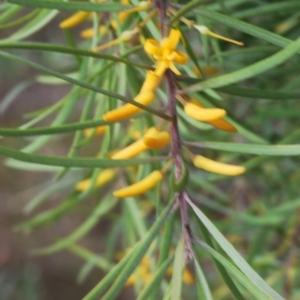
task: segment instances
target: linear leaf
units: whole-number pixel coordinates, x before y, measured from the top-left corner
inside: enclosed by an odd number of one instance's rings
[[[218,23],[221,23],[225,25],[241,31],[260,39],[264,40],[270,43],[284,48],[293,41],[286,38],[259,27],[234,18],[217,12],[205,9],[201,9],[196,11],[196,13],[202,16],[210,19]],[[178,11],[178,14],[174,18],[175,20],[181,11]],[[173,23],[173,18],[172,21]]]
[[[114,283],[102,299],[103,300],[108,300],[115,299],[120,292],[127,279],[137,266],[143,257],[151,243],[158,233],[160,229],[173,211],[174,207],[174,201],[171,201],[165,208],[151,228],[143,238],[134,247],[134,249],[124,257],[127,260],[123,263],[119,264],[93,289],[82,300],[94,300],[99,299],[99,295],[104,292],[104,291],[115,277],[119,275]],[[117,266],[122,266],[122,268]]]
[[[253,89],[235,86],[225,86],[227,87],[217,88],[216,90],[224,93],[236,96],[240,96],[250,98],[266,99],[279,100],[284,100],[295,99],[300,100],[300,93],[293,93],[283,92],[275,90],[265,90]]]
[[[230,272],[235,279],[245,286],[246,289],[255,296],[255,299],[266,300],[271,300],[270,297],[269,297],[265,294],[254,284],[235,266],[216,251],[214,249],[202,242],[198,239],[196,239],[197,243],[198,243],[216,259],[220,263]]]
[[[274,156],[296,156],[300,155],[300,145],[264,145],[242,144],[235,143],[215,142],[185,142],[185,144],[194,147],[212,149],[226,151],[238,153],[242,153],[259,155]]]
[[[101,199],[97,207],[94,208],[91,214],[80,226],[80,227],[67,237],[61,240],[50,246],[44,248],[33,250],[32,253],[40,255],[48,254],[56,252],[63,249],[77,241],[87,234],[99,221],[102,216],[106,214],[118,203],[118,199],[110,195],[105,199]]]
[[[157,285],[159,287],[162,279],[165,274],[171,263],[174,258],[174,255],[170,255],[161,265],[157,270],[155,273],[153,278],[150,284],[145,287],[136,300],[148,300],[148,299],[151,294],[153,289],[157,289]]]
[[[69,11],[80,11],[103,12],[114,12],[123,11],[133,6],[131,6],[114,3],[89,3],[81,1],[76,1],[78,2],[73,1],[65,2],[57,0],[8,0],[6,2],[21,5],[27,7],[31,7],[42,8],[62,10]]]
[[[119,99],[122,101],[133,104],[138,107],[151,113],[161,117],[165,119],[170,120],[171,118],[162,113],[151,108],[143,105],[132,100],[119,94],[102,89],[78,80],[72,78],[64,75],[60,73],[47,68],[42,66],[38,64],[14,55],[1,51],[0,52],[0,56],[20,62],[21,62],[32,67],[41,71],[52,75],[59,78],[63,79],[63,80],[78,86],[109,96],[114,98]]]
[[[279,10],[282,14],[283,11],[292,11],[290,12],[297,11],[300,7],[300,3],[298,0],[296,1],[285,1],[281,3],[275,3],[260,5],[257,7],[238,12],[233,14],[233,17],[238,18],[244,18],[252,16],[256,16],[264,14],[269,14],[273,12],[278,12]]]
[[[199,91],[209,88],[216,88],[236,83],[255,76],[260,74],[277,66],[281,64],[295,54],[300,50],[300,37],[297,40],[291,43],[282,50],[278,51],[276,54],[269,56],[269,57],[251,65],[236,71],[209,79],[193,85],[186,88],[181,92],[185,93]]]
[[[59,134],[68,132],[72,132],[78,130],[88,128],[92,128],[103,125],[107,125],[110,124],[102,119],[100,120],[95,120],[79,122],[67,124],[65,125],[49,127],[43,127],[27,129],[21,129],[1,128],[0,126],[0,136],[18,137],[33,136],[38,135]]]
[[[0,154],[17,160],[46,165],[68,167],[93,168],[113,168],[124,167],[142,164],[153,163],[166,160],[169,158],[167,157],[151,157],[142,159],[114,160],[110,159],[90,158],[84,158],[86,157],[78,158],[72,158],[52,156],[47,156],[27,153],[9,148],[0,146]]]
[[[195,266],[196,274],[200,283],[202,291],[203,291],[204,300],[213,300],[208,284],[204,274],[200,266],[200,265],[197,260],[196,257],[193,257],[194,262]]]
[[[138,67],[145,69],[151,69],[151,67],[133,62],[124,58],[106,54],[72,47],[63,46],[52,44],[30,42],[0,42],[0,49],[22,49],[27,50],[46,51],[59,53],[63,53],[73,55],[85,56],[90,57],[99,58],[116,62],[119,62]]]
[[[219,231],[213,224],[202,212],[188,197],[185,197],[186,200],[190,205],[198,217],[226,254],[229,256],[236,265],[253,283],[265,293],[269,296],[277,300],[284,300],[284,298],[282,297],[265,282],[250,266],[244,259],[227,240]]]
[[[182,284],[182,271],[184,264],[184,253],[185,245],[183,236],[181,236],[181,237],[176,248],[174,261],[173,266],[172,286],[171,293],[171,299],[174,300],[180,300],[181,298]]]

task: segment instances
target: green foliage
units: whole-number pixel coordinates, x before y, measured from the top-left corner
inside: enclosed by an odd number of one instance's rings
[[[24,112],[27,122],[15,128],[0,127],[2,142],[0,154],[6,157],[5,165],[22,170],[53,173],[53,184],[28,201],[23,213],[34,215],[15,226],[17,230],[34,234],[36,229],[46,230],[57,221],[88,207],[88,211],[81,223],[69,236],[53,239],[53,244],[31,250],[36,255],[46,255],[66,250],[84,260],[85,264],[78,277],[83,281],[94,266],[107,273],[83,299],[115,300],[124,289],[130,289],[137,300],[172,299],[261,299],[299,299],[300,290],[297,238],[299,230],[299,166],[300,145],[296,144],[300,136],[298,112],[300,92],[299,59],[300,47],[299,28],[299,1],[244,0],[172,1],[166,8],[164,0],[146,2],[124,1],[7,0],[0,4],[0,29],[5,37],[0,40],[0,57],[2,65],[26,66],[37,73],[16,84],[6,95],[0,107],[1,114],[30,86],[39,84],[53,87],[66,86],[70,90],[55,103],[36,111]],[[156,169],[163,179],[153,187],[148,186],[138,196],[121,199],[115,197],[112,192],[148,177]],[[79,244],[100,221],[108,223],[112,230],[105,236],[100,231],[103,253],[95,253]],[[154,147],[147,146],[142,137],[151,126],[170,133],[171,141],[167,147],[156,146],[164,142],[154,136]],[[207,118],[209,112],[226,112],[226,116],[200,121],[185,113],[184,105],[191,100]],[[220,176],[220,161],[229,169],[232,161],[246,167],[247,172],[239,177]],[[70,146],[67,154],[44,155],[41,150],[67,140]],[[193,159],[197,154],[211,159],[201,171],[193,166]],[[43,30],[56,32],[50,42],[39,42],[37,36]],[[21,150],[6,143],[8,137],[20,139],[27,143]],[[43,204],[54,193],[59,194],[60,203],[48,207]],[[243,42],[243,47],[215,38],[214,34]],[[77,21],[66,27],[59,22],[75,13]],[[151,104],[138,100],[145,92],[156,97]],[[117,110],[122,108],[137,110],[123,118]],[[113,155],[122,148],[127,153],[114,160]],[[77,24],[82,30],[89,26],[91,34],[76,29]],[[109,112],[117,113],[110,120]],[[125,147],[134,143],[133,149]],[[195,26],[202,26],[199,33]],[[122,251],[122,258],[115,258]]]

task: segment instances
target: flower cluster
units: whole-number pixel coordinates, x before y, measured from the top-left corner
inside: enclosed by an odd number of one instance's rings
[[[135,102],[148,106],[154,101],[156,90],[160,84],[167,69],[172,70],[175,74],[180,75],[180,72],[174,64],[187,64],[188,56],[184,53],[176,49],[180,40],[181,32],[176,29],[171,29],[169,36],[159,41],[152,39],[147,39],[144,45],[144,49],[155,61],[154,71],[147,71],[146,77],[138,95],[134,99]],[[178,99],[183,105],[185,114],[194,119],[202,122],[206,122],[219,129],[230,132],[235,132],[237,129],[223,118],[226,114],[225,109],[215,108],[206,108],[195,99],[187,99],[177,94]],[[130,145],[114,153],[110,158],[113,159],[127,159],[132,158],[149,149],[159,149],[168,145],[171,139],[170,134],[166,131],[162,131],[156,127],[152,127],[140,138]],[[113,193],[116,197],[123,198],[140,195],[152,188],[163,179],[163,174],[167,171],[166,170],[155,170],[143,179],[128,186],[115,191]],[[195,166],[204,170],[224,175],[234,176],[239,175],[245,172],[245,168],[240,166],[230,165],[214,161],[200,155],[190,155]],[[117,122],[133,116],[143,109],[132,104],[128,103],[104,114],[102,119],[108,122]],[[97,187],[113,179],[115,175],[114,170],[108,169],[101,172],[96,182]],[[76,185],[77,190],[84,190],[89,187],[90,180],[84,180]],[[96,129],[96,134],[101,134],[106,130],[107,126],[101,126]],[[90,130],[85,133],[89,134]]]

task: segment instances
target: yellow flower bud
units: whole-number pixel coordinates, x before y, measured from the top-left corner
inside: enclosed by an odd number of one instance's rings
[[[170,134],[166,131],[161,132],[154,127],[151,127],[145,134],[143,138],[143,141],[146,146],[151,149],[157,149],[165,147],[170,141],[171,139]]]
[[[87,19],[90,14],[90,12],[87,12],[81,11],[74,14],[60,23],[59,25],[61,29],[71,28],[76,26],[81,23],[86,19]]]
[[[88,39],[93,37],[94,35],[94,28],[90,28],[83,30],[80,32],[80,36],[83,38],[84,38]],[[109,29],[106,26],[102,25],[100,27],[99,25],[98,32],[99,34],[103,34],[103,35],[107,33],[108,33]]]
[[[115,170],[113,169],[106,169],[102,171],[101,171],[98,176],[96,181],[95,186],[98,187],[103,185],[113,179],[115,175]],[[76,185],[75,189],[79,191],[84,191],[86,190],[90,187],[91,183],[91,179],[88,179],[81,181]]]
[[[197,105],[193,103],[189,102],[184,106],[184,110],[187,115],[197,120],[202,121],[212,121],[218,119],[222,117],[227,113],[224,109],[214,108],[202,108]]]
[[[242,166],[233,165],[217,162],[213,160],[207,158],[200,155],[196,155],[193,160],[193,164],[198,168],[204,169],[204,170],[215,173],[223,175],[236,176],[241,174],[245,172],[246,168]]]
[[[86,136],[88,136],[94,131],[94,136],[98,136],[103,134],[107,129],[109,127],[106,125],[102,125],[104,126],[99,126],[94,130],[94,129],[88,128],[84,130],[84,136],[88,137]]]
[[[146,177],[140,181],[135,183],[131,185],[113,192],[114,196],[121,198],[131,197],[135,196],[140,195],[151,189],[156,185],[163,179],[163,175],[160,171],[156,170],[151,173]]]
[[[126,159],[131,158],[147,150],[148,149],[146,145],[144,143],[143,139],[140,139],[135,142],[121,150],[117,152],[111,156],[111,159]]]
[[[232,132],[237,132],[237,129],[232,125],[228,122],[221,118],[212,121],[208,121],[206,122],[217,128],[225,131]],[[190,99],[189,103],[192,103],[196,105],[201,108],[204,108],[204,106],[195,99]]]
[[[103,119],[108,122],[113,122],[121,120],[131,116],[141,111],[141,108],[129,103],[126,104],[109,112],[108,112],[103,115]],[[137,95],[134,99],[137,102],[146,106],[150,104],[153,101],[155,96],[153,92],[149,91],[145,91]]]

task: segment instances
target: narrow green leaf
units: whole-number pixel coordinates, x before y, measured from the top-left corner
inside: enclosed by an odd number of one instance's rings
[[[196,242],[202,247],[206,250],[220,263],[233,275],[236,280],[243,284],[246,289],[253,295],[254,295],[255,299],[263,300],[280,299],[278,298],[271,298],[267,295],[262,292],[255,284],[236,267],[216,251],[212,248],[204,243],[198,239],[196,239]],[[279,298],[282,299],[284,298]]]
[[[269,56],[269,57],[251,65],[236,71],[226,74],[215,77],[201,82],[188,87],[183,90],[182,93],[187,93],[191,92],[200,91],[209,88],[216,88],[221,87],[242,81],[249,78],[253,77],[273,68],[281,64],[288,59],[297,53],[300,49],[300,37],[296,41],[291,43],[282,50],[273,55]]]
[[[196,274],[198,279],[201,286],[201,288],[203,292],[204,300],[213,300],[208,284],[204,274],[201,268],[199,263],[198,262],[196,257],[193,257],[193,259],[195,266]]]
[[[174,261],[173,268],[172,284],[171,295],[171,299],[174,300],[179,300],[181,299],[182,281],[182,274],[184,263],[184,256],[185,244],[183,236],[181,236],[181,237],[176,248]]]
[[[20,137],[40,135],[46,135],[59,134],[76,131],[81,129],[82,130],[86,128],[95,128],[95,127],[104,125],[113,124],[107,122],[102,119],[98,120],[94,120],[79,122],[58,126],[41,127],[28,129],[18,129],[4,128],[0,128],[0,135],[3,136],[16,137]]]
[[[206,9],[196,10],[196,13],[202,16],[214,21],[225,25],[246,33],[255,37],[263,40],[275,45],[279,46],[283,48],[290,44],[292,41],[286,38],[254,25],[247,23],[226,15],[213,11],[211,11]]]
[[[57,220],[68,211],[69,211],[76,206],[80,201],[81,200],[77,198],[79,197],[71,196],[69,198],[64,201],[64,202],[57,206],[55,208],[41,213],[36,216],[28,221],[24,222],[20,224],[15,227],[16,230],[26,231],[30,231],[33,228],[41,225],[44,224],[53,222]]]
[[[260,289],[270,297],[272,297],[277,300],[284,300],[284,298],[282,297],[265,282],[249,265],[243,258],[226,239],[213,224],[201,211],[198,207],[193,204],[190,199],[186,195],[185,199],[190,205],[198,217],[204,225],[220,246],[224,251],[247,277],[250,280]]]
[[[58,13],[58,11],[41,10],[34,18],[32,18],[30,22],[26,23],[26,25],[22,26],[19,30],[13,33],[9,38],[3,39],[2,38],[2,42],[7,41],[5,42],[11,41],[15,41],[20,40],[26,38],[35,33],[41,29],[46,25],[53,20]]]
[[[128,253],[116,267],[112,269],[110,273],[93,289],[82,299],[85,300],[94,300],[99,299],[99,297],[104,291],[115,277],[119,275],[114,283],[105,295],[101,300],[108,300],[115,299],[120,292],[129,276],[130,276],[141,260],[149,247],[151,243],[158,233],[160,229],[163,225],[174,209],[174,201],[171,201],[165,208],[161,214],[153,225],[144,237],[135,246],[130,253]]]
[[[41,43],[29,42],[4,42],[0,41],[0,49],[19,49],[26,50],[45,51],[75,55],[90,57],[99,58],[106,60],[122,63],[141,68],[146,69],[151,69],[151,66],[142,65],[126,59],[119,57],[107,54],[71,47],[63,46],[52,44]]]
[[[1,51],[0,52],[0,56],[20,62],[21,62],[34,68],[41,71],[52,75],[59,78],[63,79],[63,80],[73,84],[96,92],[99,93],[124,101],[124,102],[133,104],[136,106],[153,114],[161,117],[164,119],[170,120],[171,118],[163,113],[160,112],[136,102],[128,98],[113,92],[108,91],[83,82],[64,75],[60,73],[47,68],[42,66],[38,64],[14,55]]]
[[[98,223],[102,216],[106,214],[118,203],[118,199],[109,195],[100,201],[98,205],[93,210],[90,216],[81,224],[79,228],[65,238],[61,240],[50,246],[44,248],[33,250],[32,253],[37,255],[41,255],[50,254],[58,251],[63,249],[68,246],[74,243],[83,237]]]
[[[17,5],[12,5],[12,6],[7,8],[0,16],[0,24],[2,24],[9,20],[10,19],[15,15],[20,12],[23,8]],[[3,5],[5,5],[4,3]]]
[[[109,271],[113,266],[105,257],[98,255],[100,254],[95,254],[85,248],[75,244],[71,244],[66,246],[66,249],[72,253],[80,257],[86,261],[90,262],[102,270],[107,271]]]
[[[282,13],[286,11],[288,11],[292,12],[297,11],[300,7],[300,3],[298,0],[296,1],[286,1],[279,3],[273,3],[261,5],[259,4],[257,7],[238,12],[233,14],[233,17],[238,18],[244,18],[252,16],[256,16],[266,14],[270,15],[272,13],[278,13],[279,11]]]
[[[133,7],[131,6],[114,3],[89,3],[81,1],[70,1],[66,2],[58,0],[5,0],[10,3],[21,5],[27,7],[31,7],[42,8],[62,10],[69,11],[80,11],[103,12],[114,12],[123,11],[127,9]]]
[[[291,99],[295,99],[300,100],[300,93],[293,93],[283,92],[275,90],[276,91],[253,89],[235,86],[225,86],[227,87],[217,88],[216,90],[226,94],[237,96],[240,96],[250,98],[264,99],[281,100],[285,101]]]
[[[216,150],[227,151],[237,153],[242,153],[259,155],[274,156],[296,156],[300,155],[300,145],[265,145],[243,144],[234,143],[212,142],[185,142],[185,144],[191,146],[199,148],[215,149]]]
[[[153,289],[158,289],[161,284],[161,282],[173,259],[174,259],[174,255],[170,255],[161,265],[157,270],[154,275],[152,280],[150,284],[148,284],[140,294],[136,300],[149,300],[147,299],[151,296]]]
[[[213,260],[217,268],[225,283],[232,293],[234,297],[238,300],[245,300],[243,296],[239,290],[236,286],[230,275],[228,273],[222,264],[217,260],[213,257]],[[201,231],[204,240],[212,249],[216,249],[215,248],[209,234],[207,229],[206,228],[198,218],[197,217],[196,221]]]
[[[0,146],[0,154],[17,160],[46,165],[68,167],[94,168],[114,168],[132,166],[141,164],[152,163],[163,161],[168,159],[168,157],[153,157],[142,159],[114,160],[110,159],[90,158],[72,158],[51,156],[47,156],[27,153],[9,148]]]

